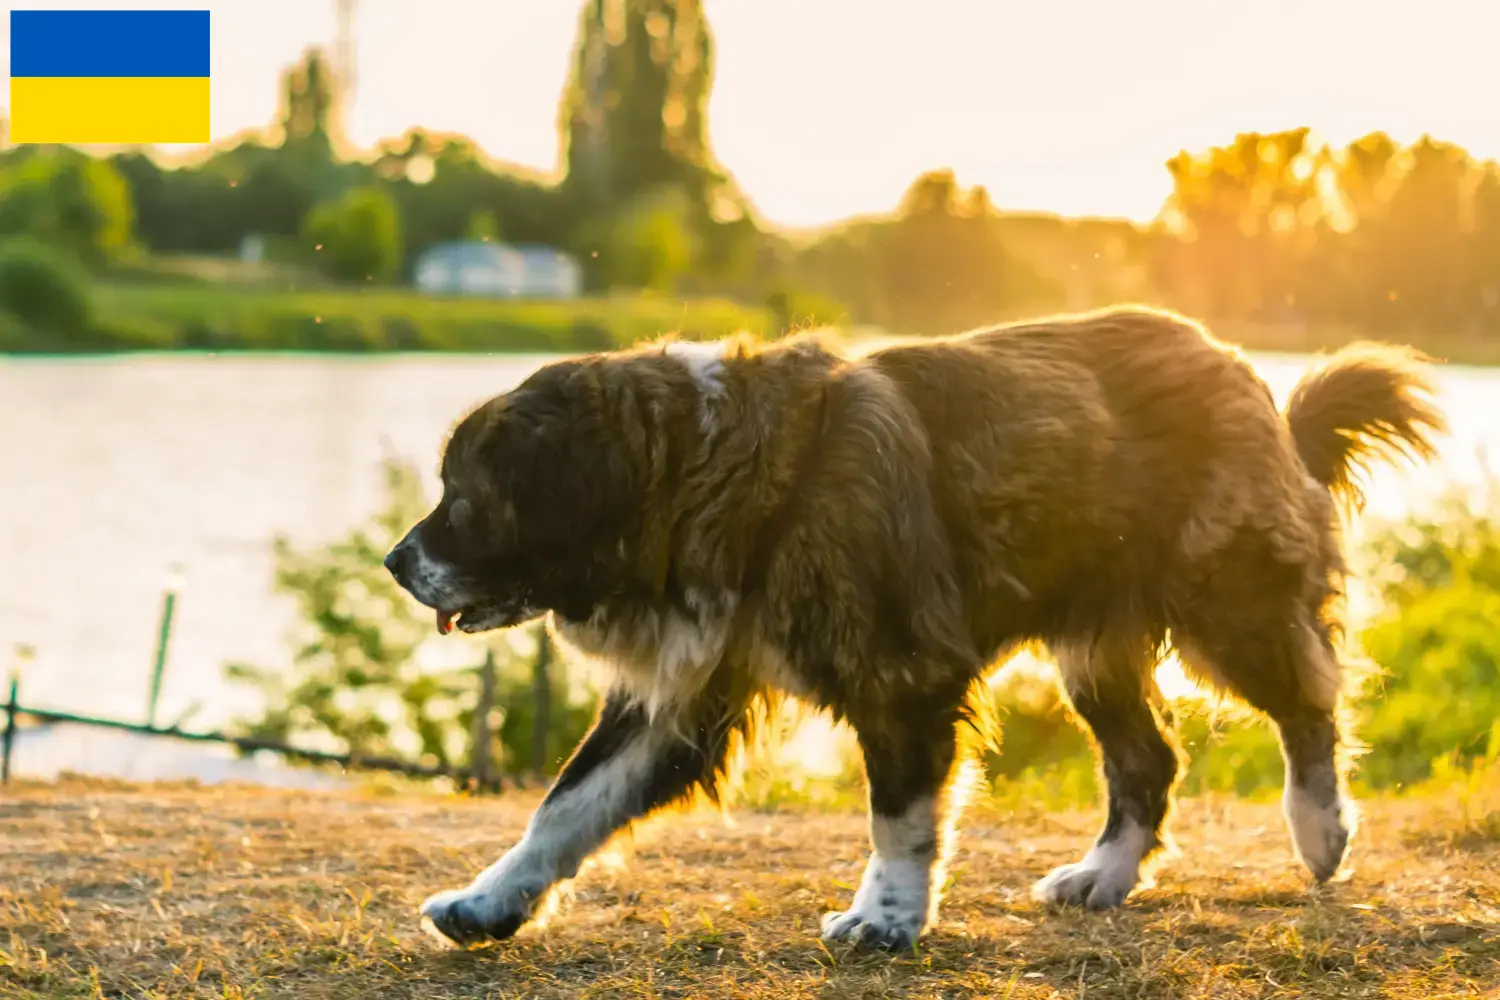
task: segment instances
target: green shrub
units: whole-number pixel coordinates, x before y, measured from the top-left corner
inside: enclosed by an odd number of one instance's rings
[[[353,283],[389,281],[397,273],[403,253],[399,212],[394,200],[383,188],[370,186],[350,190],[336,200],[319,204],[310,210],[304,224],[304,240],[313,251],[319,269],[335,279]]]
[[[1427,779],[1441,758],[1461,765],[1482,760],[1500,740],[1500,618],[1500,523],[1491,514],[1500,502],[1500,481],[1490,480],[1473,496],[1450,492],[1432,513],[1377,530],[1369,543],[1370,563],[1384,569],[1376,575],[1386,609],[1362,635],[1363,648],[1382,669],[1364,698],[1365,715],[1359,735],[1372,747],[1359,768],[1370,785],[1409,784]]]
[[[27,237],[15,237],[0,243],[0,309],[44,334],[79,336],[87,332],[92,316],[89,280],[82,267],[63,252]]]
[[[5,311],[0,311],[0,353],[14,353],[34,350],[39,347],[39,339],[34,331],[19,318]]]

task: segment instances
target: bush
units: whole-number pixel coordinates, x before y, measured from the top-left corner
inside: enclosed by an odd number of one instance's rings
[[[10,313],[0,310],[0,353],[17,353],[36,349],[39,345],[39,339],[34,331],[24,322]]]
[[[396,275],[402,256],[402,239],[399,213],[393,198],[383,189],[376,186],[351,189],[337,200],[316,205],[308,214],[304,227],[304,239],[314,253],[319,269],[333,278],[348,282],[386,282]]]
[[[1368,713],[1359,733],[1372,749],[1361,765],[1362,776],[1372,785],[1408,784],[1429,778],[1437,762],[1446,758],[1463,766],[1476,763],[1500,745],[1500,635],[1494,624],[1500,617],[1500,523],[1489,514],[1500,501],[1500,481],[1491,480],[1473,497],[1451,493],[1432,514],[1387,527],[1371,535],[1370,562],[1386,569],[1376,577],[1386,609],[1362,635],[1365,650],[1383,670],[1365,699]]]
[[[89,280],[81,266],[61,251],[26,237],[17,237],[0,242],[0,309],[44,335],[77,337],[87,333],[92,314]]]

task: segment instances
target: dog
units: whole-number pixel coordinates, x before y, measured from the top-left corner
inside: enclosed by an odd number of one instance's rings
[[[431,927],[458,944],[511,937],[608,838],[650,812],[698,793],[713,797],[763,695],[777,691],[826,710],[856,732],[868,783],[871,853],[849,909],[823,918],[824,939],[906,949],[934,922],[956,805],[950,793],[976,682],[1021,643],[1049,648],[1074,711],[1095,737],[1107,790],[1107,820],[1091,849],[1036,884],[1040,900],[1103,909],[1121,905],[1161,846],[1181,763],[1152,674],[1165,650],[1174,648],[1194,679],[1258,708],[1277,725],[1287,767],[1283,807],[1297,855],[1319,881],[1341,868],[1355,820],[1344,777],[1341,512],[1372,461],[1429,460],[1444,422],[1423,357],[1402,348],[1358,344],[1333,355],[1298,383],[1283,413],[1244,357],[1183,316],[1143,307],[1117,307],[854,352],[812,333],[773,342],[659,343],[551,363],[462,418],[443,450],[441,502],[392,549],[385,563],[403,588],[434,612],[438,631],[485,632],[545,617],[562,647],[607,665],[614,681],[593,724],[511,850],[465,888],[431,896],[420,910]]]

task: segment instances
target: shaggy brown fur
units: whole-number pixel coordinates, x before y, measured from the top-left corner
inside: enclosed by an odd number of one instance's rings
[[[1180,757],[1160,721],[1152,672],[1169,637],[1196,676],[1268,713],[1280,729],[1287,759],[1286,815],[1299,853],[1320,880],[1342,862],[1351,824],[1339,774],[1337,603],[1343,571],[1334,505],[1363,461],[1405,453],[1426,458],[1442,421],[1417,358],[1396,348],[1364,346],[1339,354],[1301,382],[1284,416],[1247,362],[1192,323],[1165,312],[1129,307],[893,346],[858,357],[810,337],[775,344],[659,345],[555,363],[466,417],[443,458],[444,498],[387,561],[413,595],[468,632],[511,625],[547,612],[562,642],[611,666],[619,684],[519,844],[468,888],[429,899],[423,914],[453,940],[508,936],[535,912],[538,900],[612,833],[648,811],[714,783],[755,696],[774,688],[828,709],[857,730],[869,780],[874,853],[851,909],[825,922],[825,937],[898,945],[913,941],[933,917],[951,810],[946,797],[966,695],[976,678],[1020,642],[1042,641],[1055,653],[1073,706],[1098,739],[1109,791],[1108,821],[1092,851],[1038,884],[1043,898],[1107,908],[1123,901],[1161,840]]]

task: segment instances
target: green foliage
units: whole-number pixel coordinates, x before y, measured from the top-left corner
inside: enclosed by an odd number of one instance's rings
[[[679,190],[663,189],[637,199],[611,218],[606,231],[598,242],[597,266],[604,286],[610,288],[634,288],[662,292],[670,291],[691,266],[697,252],[690,219],[690,207],[686,198]]]
[[[774,288],[767,298],[767,308],[774,320],[775,329],[780,333],[815,328],[847,325],[853,316],[850,309],[829,295],[794,288],[783,282]]]
[[[896,332],[940,334],[991,323],[1042,304],[1058,304],[1059,292],[1029,263],[1016,254],[1003,234],[1004,225],[983,188],[961,189],[951,170],[921,175],[908,190],[895,218],[857,224],[832,232],[798,253],[789,268],[791,278],[802,286],[851,305],[855,319]]]
[[[1367,781],[1377,785],[1414,783],[1431,775],[1434,761],[1447,755],[1460,764],[1480,760],[1500,744],[1500,634],[1494,626],[1500,619],[1500,525],[1490,513],[1500,501],[1500,481],[1490,480],[1476,496],[1449,495],[1433,513],[1377,532],[1371,540],[1371,561],[1387,570],[1378,577],[1386,610],[1363,635],[1365,650],[1384,669],[1368,699],[1368,714],[1360,734],[1373,747],[1360,766]]]
[[[110,161],[90,158],[70,149],[53,153],[30,155],[0,170],[0,234],[23,234],[63,247],[89,265],[103,265],[119,259],[131,250],[135,212],[126,180]]]
[[[337,199],[316,205],[309,214],[304,229],[305,242],[314,249],[319,268],[332,277],[346,282],[387,281],[395,275],[401,262],[402,243],[398,210],[392,197],[380,187],[353,188]]]
[[[1275,133],[1242,133],[1226,146],[1179,154],[1167,163],[1174,189],[1164,214],[1165,238],[1156,241],[1150,260],[1156,286],[1170,302],[1201,315],[1271,321],[1306,318],[1417,337],[1444,334],[1458,324],[1500,321],[1500,287],[1493,278],[1500,260],[1500,179],[1495,162],[1477,162],[1462,148],[1425,137],[1404,150],[1383,133],[1371,133],[1340,150],[1311,143],[1307,128]]]
[[[0,309],[0,352],[19,353],[35,349],[39,344],[40,339],[35,331],[27,324],[7,311]]]
[[[694,340],[745,330],[766,334],[771,324],[765,313],[723,300],[688,300],[626,295],[570,301],[505,301],[430,297],[407,291],[376,289],[279,292],[201,283],[101,284],[94,291],[99,313],[110,323],[87,348],[128,350],[144,346],[175,346],[219,350],[263,350],[347,351],[414,350],[477,352],[563,352],[611,349],[676,331]]]
[[[293,666],[290,674],[245,664],[227,665],[228,678],[257,688],[266,701],[259,718],[240,720],[242,730],[261,738],[304,743],[315,742],[358,753],[396,756],[436,765],[466,765],[473,759],[473,713],[479,697],[479,664],[485,653],[475,648],[472,665],[442,670],[419,666],[418,654],[434,632],[431,617],[400,589],[381,564],[386,553],[428,509],[416,471],[409,466],[389,461],[385,467],[386,506],[370,521],[327,547],[299,548],[282,537],[275,540],[276,588],[296,601],[300,619],[292,636]],[[502,633],[486,647],[495,658],[500,767],[508,771],[533,768],[533,722],[530,704],[538,629]],[[564,747],[571,748],[586,729],[591,713],[591,695],[585,686],[565,684],[553,697],[544,770],[554,769]],[[567,679],[562,669],[553,669],[553,678]]]
[[[588,0],[582,6],[572,74],[563,94],[562,118],[568,171],[566,184],[587,213],[611,217],[662,187],[682,192],[694,209],[694,224],[707,217],[710,203],[726,179],[715,169],[708,143],[706,108],[713,70],[713,40],[700,0]]]
[[[1494,362],[1500,312],[1500,165],[1428,136],[1404,148],[1378,131],[1340,148],[1318,144],[1306,129],[1235,135],[1222,145],[1180,152],[1165,164],[1171,194],[1156,225],[999,212],[984,188],[963,188],[947,169],[921,173],[894,212],[833,227],[806,241],[761,230],[747,198],[711,151],[707,113],[716,49],[702,0],[584,0],[558,124],[567,174],[560,183],[490,160],[469,139],[414,130],[380,143],[373,157],[341,160],[339,83],[325,54],[311,49],[280,80],[281,111],[263,135],[215,150],[202,162],[168,170],[137,150],[95,161],[76,151],[26,146],[0,150],[0,233],[26,233],[66,247],[89,267],[119,269],[136,235],[149,252],[231,255],[249,233],[267,237],[270,259],[286,262],[283,247],[325,244],[316,257],[327,273],[350,282],[390,280],[436,242],[479,237],[540,244],[568,250],[584,265],[590,286],[666,290],[768,304],[779,326],[801,327],[830,318],[906,333],[941,333],[1035,313],[1135,300],[1171,305],[1214,321],[1227,338],[1268,350],[1319,350],[1368,333],[1411,341],[1455,360]],[[258,346],[348,349],[412,345],[424,337],[403,318],[392,329],[341,322],[333,335],[299,315]],[[186,332],[111,318],[105,344],[202,347],[239,343],[238,332],[194,326]],[[529,348],[599,348],[617,343],[607,325],[589,318],[561,341],[527,332]],[[386,192],[394,213],[368,190]]]
[[[479,210],[470,215],[465,232],[466,239],[476,241],[490,242],[497,241],[500,237],[500,229],[494,212],[487,210]]]
[[[81,338],[87,334],[91,321],[92,307],[88,277],[81,267],[64,252],[28,237],[12,237],[0,242],[0,311],[44,334]],[[11,334],[20,340],[18,331]]]
[[[328,144],[333,131],[333,117],[337,109],[338,83],[326,57],[317,48],[310,48],[303,55],[302,59],[284,75],[282,82],[282,127],[285,144],[293,147],[316,139]]]
[[[405,264],[409,266],[422,251],[439,242],[487,236],[515,243],[532,243],[567,248],[573,245],[576,211],[560,187],[505,169],[487,160],[471,141],[460,137],[435,137],[416,129],[399,138],[382,144],[379,157],[369,169],[375,181],[387,185],[398,203],[405,235]]]

